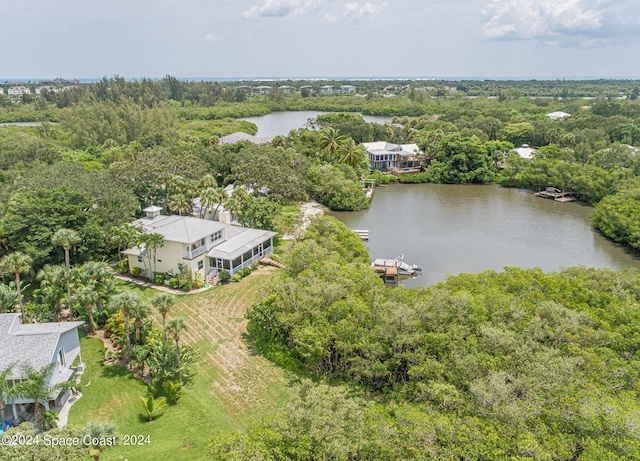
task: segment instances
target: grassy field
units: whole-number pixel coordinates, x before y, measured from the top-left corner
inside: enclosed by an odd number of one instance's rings
[[[139,397],[146,394],[146,386],[135,378],[122,366],[105,366],[102,361],[104,353],[102,340],[85,336],[81,341],[82,354],[87,367],[79,387],[84,396],[71,408],[69,424],[80,426],[93,419],[109,419],[117,425],[119,434],[150,435],[150,444],[139,446],[120,446],[107,450],[100,459],[156,460],[168,455],[173,460],[195,460],[203,458],[203,450],[211,435],[230,430],[244,428],[250,419],[269,415],[288,398],[290,377],[262,356],[253,352],[247,342],[245,313],[247,308],[258,300],[264,293],[274,270],[263,268],[239,282],[213,288],[196,295],[179,297],[170,316],[184,316],[189,327],[184,335],[185,341],[200,350],[198,370],[194,385],[186,390],[177,405],[167,405],[163,415],[151,423],[143,421],[139,409]],[[124,284],[120,288],[129,289],[148,299],[157,292],[152,289]]]

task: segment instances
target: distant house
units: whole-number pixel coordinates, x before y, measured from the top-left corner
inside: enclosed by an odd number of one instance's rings
[[[536,151],[536,149],[532,148],[527,144],[523,144],[523,145],[512,150],[515,152],[522,158],[529,159],[533,158],[533,155]]]
[[[4,90],[1,86],[0,89],[0,95],[4,95]]]
[[[31,90],[28,88],[24,86],[16,86],[12,87],[8,87],[8,96],[11,98],[20,98],[22,95],[27,94],[31,94]]]
[[[340,88],[341,92],[346,94],[357,93],[357,87],[353,85],[341,85]]]
[[[320,88],[321,93],[325,95],[329,95],[334,94],[336,90],[335,90],[333,86],[329,85],[325,85]]]
[[[220,144],[234,144],[240,141],[248,141],[254,144],[268,144],[272,142],[274,138],[272,137],[260,137],[252,135],[242,132],[237,132],[235,133],[221,137],[219,141]]]
[[[293,93],[294,89],[294,87],[285,85],[286,86],[280,86],[278,89],[280,93],[285,94],[289,94]]]
[[[269,95],[273,92],[273,88],[269,86],[259,86],[254,88],[253,87],[252,94],[257,95]]]
[[[381,141],[379,142],[363,143],[368,155],[371,169],[382,170],[388,170],[397,173],[407,173],[419,171],[422,165],[424,158],[424,154],[420,150],[416,144],[397,144]]]
[[[43,91],[50,92],[56,92],[57,90],[55,87],[51,86],[41,86],[43,87],[39,87],[35,88],[35,94],[37,95],[41,95]]]
[[[316,92],[316,90],[310,85],[304,85],[299,88],[301,94],[304,91],[306,91],[310,94],[312,94]]]
[[[156,250],[156,271],[172,274],[178,274],[182,267],[187,267],[206,281],[212,280],[222,269],[232,275],[256,261],[271,254],[273,250],[273,240],[276,232],[240,227],[221,222],[197,218],[190,216],[162,215],[160,207],[153,206],[145,209],[146,217],[135,221],[133,225],[141,227],[145,233],[160,233],[164,239],[164,245]],[[149,277],[153,268],[148,267],[148,250],[143,246],[128,249],[123,252],[128,258],[130,268],[138,267]]]
[[[560,121],[562,121],[572,116],[569,114],[565,112],[560,111],[556,111],[548,114],[546,114],[546,116],[553,120]]]
[[[13,386],[23,378],[21,374],[23,365],[27,364],[37,371],[51,364],[55,364],[49,376],[49,384],[53,385],[71,380],[76,371],[82,371],[84,367],[81,356],[78,329],[84,322],[65,322],[30,324],[20,324],[20,313],[0,314],[0,336],[2,343],[0,350],[0,370],[4,370],[10,366],[12,371],[8,380],[8,386]],[[35,402],[29,398],[18,398],[7,402],[11,408],[14,419],[21,419],[27,410],[28,405]],[[44,404],[46,410],[64,405],[70,395],[70,391],[59,391]]]

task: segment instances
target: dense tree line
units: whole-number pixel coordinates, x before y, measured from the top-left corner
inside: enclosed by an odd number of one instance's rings
[[[342,225],[328,217],[314,222],[307,237],[295,243],[284,259],[288,268],[269,296],[248,313],[250,331],[267,350],[286,352],[310,374],[360,384],[370,395],[403,406],[409,426],[420,424],[431,433],[431,443],[423,445],[420,455],[428,459],[484,459],[532,457],[538,459],[634,459],[640,456],[637,427],[640,362],[636,359],[640,348],[639,273],[575,267],[547,275],[538,269],[506,268],[504,272],[458,275],[427,289],[385,289],[370,269],[363,245]],[[451,429],[472,426],[483,442],[463,430]],[[386,409],[389,424],[395,417],[392,403]],[[273,429],[286,422],[286,416],[265,427]],[[398,439],[415,437],[410,431]],[[281,459],[305,459],[291,456]]]

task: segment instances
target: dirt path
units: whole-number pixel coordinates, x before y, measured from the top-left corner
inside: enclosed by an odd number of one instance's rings
[[[199,347],[201,351],[199,372],[211,383],[209,391],[230,415],[240,415],[249,409],[261,406],[273,406],[265,395],[270,384],[285,381],[284,372],[260,355],[253,354],[249,349],[245,338],[247,321],[243,318],[247,309],[253,304],[259,301],[266,292],[269,280],[277,269],[269,267],[263,267],[238,283],[231,283],[189,298],[178,304],[174,310],[175,315],[187,316],[188,329],[183,336],[188,343]]]

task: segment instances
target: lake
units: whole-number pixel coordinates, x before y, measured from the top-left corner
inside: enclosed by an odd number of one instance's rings
[[[449,274],[476,273],[489,269],[499,271],[505,266],[538,267],[547,271],[578,265],[618,269],[626,267],[640,268],[640,259],[601,235],[592,227],[590,218],[593,208],[577,202],[561,203],[533,196],[533,192],[494,186],[416,184],[377,187],[369,209],[357,212],[330,213],[351,228],[370,230],[370,240],[364,244],[369,248],[371,258],[392,258],[404,253],[406,263],[416,264],[423,269],[422,275],[402,282],[406,286],[428,285],[444,280]]]
[[[282,112],[274,112],[264,116],[244,118],[242,119],[256,124],[258,128],[257,136],[264,137],[269,137],[281,135],[286,136],[291,130],[304,127],[309,118],[315,118],[319,115],[325,114],[328,112],[312,111],[286,111]],[[392,117],[372,116],[364,115],[360,114],[367,122],[385,124],[383,123],[392,121]]]

